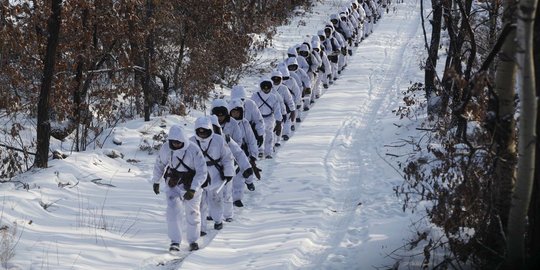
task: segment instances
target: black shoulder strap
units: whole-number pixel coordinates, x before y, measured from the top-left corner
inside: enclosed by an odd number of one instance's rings
[[[177,158],[180,162],[172,169],[176,170],[178,169],[180,165],[182,165],[189,169],[190,169],[189,167],[184,164],[182,160],[183,160],[186,154],[186,152],[184,152],[184,154],[182,158],[183,159],[181,159],[177,157]],[[170,161],[170,165],[172,168],[172,158],[174,154],[174,153],[171,149]]]
[[[208,149],[210,148],[210,145],[212,141],[212,139],[211,139],[206,150],[203,150],[201,146],[199,141],[197,140],[196,140],[199,147],[203,153],[203,155],[209,159],[211,164],[214,165],[219,168],[222,166],[218,163],[221,159],[219,158],[216,160],[211,157],[208,153]]]
[[[186,151],[183,156],[182,159],[181,159],[177,157],[177,158],[179,162],[178,166],[175,167],[176,170],[180,165],[182,165],[189,171],[194,171],[194,170],[185,164],[183,160],[185,157],[187,151]]]
[[[208,150],[212,141],[212,139],[211,139],[206,150],[203,150],[198,140],[196,140],[199,147],[203,153],[203,155],[209,159],[211,161],[207,162],[207,165],[212,165],[216,167],[220,173],[220,174],[224,180],[224,170],[223,166],[220,165],[219,162],[222,159],[220,158],[219,158],[216,160],[211,157],[208,153]]]
[[[209,156],[208,151],[213,138],[209,140],[208,146],[206,150],[202,148],[202,147],[199,140],[196,140],[197,143],[199,147],[203,153],[205,157],[207,157],[212,160],[213,160],[211,156]]]
[[[259,105],[259,109],[262,105],[266,105],[273,113],[273,108],[269,105],[265,99],[264,100],[260,94],[260,92],[257,92],[257,94],[263,103],[260,107]]]

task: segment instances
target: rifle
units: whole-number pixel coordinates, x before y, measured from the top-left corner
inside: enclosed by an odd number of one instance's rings
[[[222,190],[229,181],[221,181],[223,182],[214,192],[217,194]]]

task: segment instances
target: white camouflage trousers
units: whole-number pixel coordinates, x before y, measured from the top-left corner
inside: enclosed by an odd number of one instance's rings
[[[167,184],[166,186],[165,191],[167,203],[166,214],[166,218],[168,230],[168,235],[172,243],[181,243],[182,239],[182,226],[181,207],[184,207],[184,211],[186,224],[186,236],[188,243],[194,243],[199,239],[200,233],[200,219],[201,221],[200,213],[201,191],[196,192],[193,199],[189,200],[184,200],[183,197],[186,191],[184,189],[182,184],[171,189]]]

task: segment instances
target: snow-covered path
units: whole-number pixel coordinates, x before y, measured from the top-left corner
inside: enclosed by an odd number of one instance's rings
[[[408,72],[417,69],[422,48],[422,41],[418,2],[398,5],[399,12],[387,14],[376,26],[374,33],[356,49],[356,53],[341,77],[315,104],[293,137],[280,148],[274,160],[260,161],[264,172],[264,181],[259,182],[257,194],[247,196],[247,207],[241,210],[237,219],[216,236],[206,248],[188,257],[182,265],[182,269],[221,269],[225,263],[229,269],[294,269],[301,268],[324,269],[362,269],[394,263],[384,255],[403,244],[402,240],[408,237],[410,219],[401,210],[401,206],[391,189],[402,180],[381,158],[384,154],[383,144],[395,136],[394,115],[391,111],[396,108],[402,91],[408,87],[411,76]]]

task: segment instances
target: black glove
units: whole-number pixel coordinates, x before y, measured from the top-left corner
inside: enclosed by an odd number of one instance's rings
[[[261,170],[256,166],[256,159],[251,159],[250,161],[251,167],[253,170],[253,172],[258,180],[262,179],[260,174]]]
[[[296,105],[296,108],[299,109],[301,108],[301,105]]]
[[[158,195],[160,192],[159,187],[160,189],[160,187],[159,183],[154,183],[153,186],[153,190],[156,195]]]
[[[319,69],[322,73],[326,73],[324,72],[326,71],[324,65],[321,65],[321,67],[319,67]]]
[[[256,136],[256,138],[258,147],[262,146],[264,139],[265,138],[261,135],[260,135]]]
[[[231,176],[226,176],[225,179],[226,182],[230,182],[231,181],[233,177]]]
[[[247,169],[242,173],[242,176],[245,178],[249,178],[253,173],[253,169],[251,167]]]
[[[191,190],[187,190],[185,194],[184,192],[184,197],[183,195],[184,200],[189,200],[193,199],[195,192],[195,190],[189,189]]]
[[[294,111],[292,111],[290,115],[290,120],[293,121],[295,120],[296,116],[296,112]]]
[[[282,125],[280,121],[276,121],[276,125],[275,126],[274,131],[276,135],[281,136],[282,126]]]

